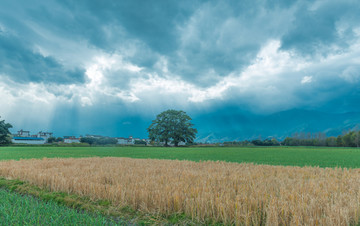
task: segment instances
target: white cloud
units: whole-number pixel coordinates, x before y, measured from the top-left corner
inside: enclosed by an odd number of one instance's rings
[[[15,126],[20,125],[24,126],[24,129],[35,128],[41,130],[46,130],[49,126],[57,103],[56,97],[51,93],[47,92],[44,84],[37,84],[33,83],[27,84],[17,84],[10,81],[5,78],[0,76],[0,109],[1,117]],[[17,127],[13,129],[22,129]]]
[[[34,112],[43,118],[50,118],[58,104],[77,105],[84,107],[95,106],[99,104],[111,104],[119,102],[127,105],[142,106],[137,109],[148,107],[159,108],[163,106],[190,106],[195,104],[204,106],[213,100],[237,102],[236,104],[251,108],[255,111],[269,111],[298,106],[303,101],[297,92],[302,89],[301,84],[325,82],[330,79],[341,78],[350,83],[354,83],[360,80],[359,71],[356,65],[360,63],[360,52],[359,43],[354,43],[350,51],[337,53],[326,57],[311,59],[296,55],[290,51],[281,50],[281,42],[277,40],[269,40],[260,50],[251,64],[243,69],[238,69],[223,77],[218,77],[215,71],[212,71],[214,77],[221,79],[213,85],[208,87],[202,87],[189,82],[169,69],[168,64],[170,59],[165,56],[160,57],[155,65],[154,69],[141,67],[124,58],[120,53],[108,54],[97,51],[95,55],[85,63],[87,80],[82,84],[56,84],[32,83],[20,85],[11,81],[5,81],[6,75],[1,76],[0,93],[2,98],[0,110],[4,116],[14,115],[22,108],[18,106],[25,106],[27,112]],[[325,73],[329,71],[334,72],[338,70],[342,73]],[[326,102],[326,95],[320,99]],[[308,73],[314,76],[303,76]],[[349,63],[356,66],[348,66]]]
[[[83,106],[92,106],[93,104],[90,98],[88,97],[82,97],[80,98],[81,106],[85,107]]]
[[[6,30],[5,26],[1,23],[0,24],[0,33],[5,33],[6,31]]]
[[[360,66],[348,66],[340,75],[340,77],[344,79],[346,81],[350,83],[356,83],[360,81]]]
[[[312,81],[312,76],[304,76],[301,81],[301,84],[311,83]]]
[[[112,55],[108,55],[104,54],[104,55],[94,58],[93,62],[88,66],[86,73],[88,80],[83,91],[80,95],[84,95],[92,103],[100,100],[95,100],[100,95],[104,95],[109,97],[118,98],[122,100],[127,101],[133,102],[138,100],[138,98],[124,86],[117,87],[116,85],[119,83],[117,80],[124,81],[123,76],[133,75],[126,78],[124,82],[129,83],[132,79],[136,79],[139,73],[144,69],[129,62],[124,61],[121,56],[116,54]]]
[[[318,71],[330,70],[329,67],[342,67],[350,58],[354,64],[359,58],[360,49],[354,49],[350,52],[332,55],[314,61],[295,55],[290,51],[285,51],[280,49],[281,44],[279,40],[273,40],[268,42],[261,48],[252,64],[242,70],[234,71],[221,79],[215,84],[205,88],[188,82],[178,75],[171,72],[168,67],[168,60],[165,56],[160,58],[156,66],[158,73],[148,68],[143,68],[126,60],[119,54],[100,54],[87,63],[86,78],[85,84],[55,85],[57,84],[30,83],[26,85],[15,84],[18,94],[9,86],[2,86],[2,95],[15,99],[22,97],[30,100],[36,105],[63,103],[78,103],[83,107],[116,102],[151,105],[174,105],[185,106],[193,103],[204,104],[212,100],[233,101],[237,98],[241,104],[263,110],[300,104],[301,100],[295,93],[301,89],[299,84],[315,83],[313,76],[304,76],[304,74],[313,74]],[[339,77],[349,82],[355,82],[359,80],[359,75],[356,71],[356,67],[347,67]],[[331,75],[317,73],[317,81],[326,81]]]

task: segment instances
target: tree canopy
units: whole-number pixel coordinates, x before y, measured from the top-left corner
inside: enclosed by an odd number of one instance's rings
[[[116,138],[104,137],[97,138],[91,137],[82,137],[80,140],[81,143],[87,143],[91,145],[102,145],[117,144],[117,140]]]
[[[12,129],[12,125],[8,123],[5,123],[5,120],[0,120],[0,145],[6,145],[11,143],[11,134],[9,130],[11,127]]]
[[[171,110],[167,110],[157,115],[156,119],[152,121],[152,123],[147,130],[149,134],[149,138],[153,141],[164,142],[166,147],[171,141],[176,147],[181,142],[189,143],[193,143],[196,136],[197,130],[191,127],[195,126],[191,122],[191,117],[187,115],[184,111]]]

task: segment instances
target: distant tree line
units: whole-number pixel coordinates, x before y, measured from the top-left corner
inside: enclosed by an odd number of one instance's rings
[[[106,137],[99,137],[101,138],[93,137],[82,137],[80,140],[81,143],[87,143],[91,145],[112,145],[117,144],[117,140],[116,138]]]
[[[266,138],[268,139],[260,140],[262,139],[257,139],[250,141],[247,140],[243,141],[236,141],[224,142],[222,143],[226,146],[280,146],[281,143],[276,139],[274,138]]]
[[[343,134],[336,137],[334,136],[327,137],[325,133],[296,133],[291,137],[286,137],[283,141],[279,141],[274,138],[268,138],[263,140],[259,139],[252,140],[223,142],[223,146],[317,146],[340,147],[360,147],[360,131],[356,130],[345,132]]]
[[[142,145],[146,146],[147,144],[147,142],[143,140],[135,140],[134,143],[136,145]]]
[[[334,137],[335,136],[328,137],[323,133],[317,133],[312,135],[310,134],[298,133],[293,136],[294,137],[288,137],[283,140],[282,145],[289,146],[318,146],[341,147],[360,147],[360,131],[349,131],[341,135]]]
[[[64,142],[63,141],[65,140],[61,137],[56,137],[58,138],[54,137],[49,137],[47,141],[47,143]]]

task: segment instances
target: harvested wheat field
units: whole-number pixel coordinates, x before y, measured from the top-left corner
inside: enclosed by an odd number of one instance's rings
[[[284,224],[289,225],[346,225],[358,223],[360,207],[360,169],[354,169],[303,167],[291,167],[215,162],[208,161],[204,162],[119,158],[83,158],[81,159],[54,159],[10,161],[0,162],[0,175],[9,179],[17,179],[28,181],[32,184],[55,191],[63,191],[91,197],[93,199],[104,199],[111,200],[113,205],[130,206],[137,210],[148,212],[154,214],[163,214],[184,213],[194,219],[204,222],[209,219],[227,224],[246,225],[257,225],[261,224],[274,225]]]

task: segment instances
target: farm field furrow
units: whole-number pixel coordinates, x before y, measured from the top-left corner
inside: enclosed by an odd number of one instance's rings
[[[119,225],[121,224],[99,215],[90,215],[86,213],[80,213],[73,209],[63,206],[62,206],[50,201],[42,201],[30,196],[23,196],[19,194],[5,190],[0,189],[0,225]]]
[[[114,205],[130,206],[136,210],[153,214],[170,215],[174,213],[183,213],[201,222],[209,221],[240,225],[257,225],[261,224],[272,225],[344,225],[357,224],[360,210],[360,169],[278,166],[229,163],[208,161],[202,162],[146,159],[116,158],[96,158],[38,159],[0,162],[0,175],[9,179],[19,179],[52,191],[62,191],[90,197],[95,200],[99,199],[108,200]]]
[[[72,158],[91,157],[122,157],[141,158],[190,160],[195,161],[206,160],[236,162],[250,162],[258,164],[281,165],[308,166],[335,167],[360,168],[360,149],[356,148],[338,148],[316,147],[222,147],[182,147],[176,148],[154,147],[0,147],[0,160],[39,158],[57,158],[55,157],[65,158],[74,157]]]

